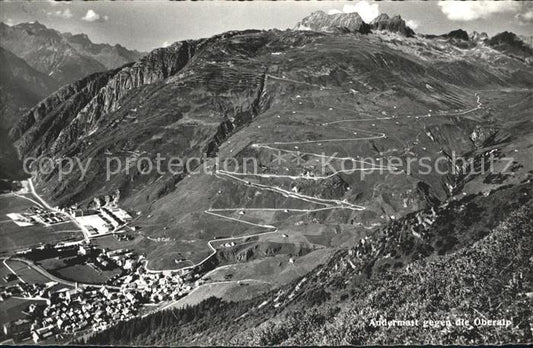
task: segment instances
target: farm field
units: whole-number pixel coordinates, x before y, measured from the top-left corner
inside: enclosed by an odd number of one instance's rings
[[[43,301],[30,300],[12,297],[0,302],[0,326],[8,322],[26,317],[24,313],[21,313],[32,303],[39,304],[43,304]],[[23,263],[10,260],[12,261],[6,261],[9,266],[25,281],[29,283],[39,283],[48,282],[49,280]],[[3,261],[0,264],[0,278],[1,276],[0,285],[3,286],[9,286],[14,285],[20,281],[19,279],[15,279],[9,282],[4,281],[4,277],[8,274],[12,273],[5,265]]]
[[[46,302],[40,301],[29,300],[23,299],[14,298],[10,298],[0,303],[0,326],[8,322],[26,317],[26,315],[22,312],[27,309],[28,306],[33,303],[38,304],[43,304]]]
[[[11,260],[7,260],[6,262],[9,267],[23,280],[28,283],[32,284],[37,283],[41,284],[46,283],[51,281],[51,280],[24,263],[19,261]]]
[[[136,243],[144,237],[140,236],[136,236],[131,240],[123,241],[117,240],[113,235],[109,235],[100,237],[91,240],[91,244],[98,248],[104,248],[112,250],[124,249],[128,248],[134,248]]]
[[[9,274],[12,274],[12,272],[7,268],[3,262],[4,261],[0,261],[0,278],[1,278],[0,282],[0,286],[10,286],[15,284],[19,281],[18,279],[14,279],[8,282],[3,278]]]
[[[39,262],[40,265],[53,275],[65,280],[84,283],[96,284],[100,284],[104,283],[113,276],[120,273],[120,269],[99,271],[86,264],[65,265],[61,260],[54,260],[56,262],[49,262],[53,260],[46,260]]]

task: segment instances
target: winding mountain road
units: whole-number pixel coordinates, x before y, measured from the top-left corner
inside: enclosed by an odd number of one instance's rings
[[[232,208],[213,208],[205,210],[204,213],[226,220],[255,227],[260,227],[266,231],[247,235],[208,240],[207,244],[211,251],[209,255],[196,264],[176,269],[152,270],[148,268],[148,261],[145,262],[145,269],[150,273],[156,273],[168,271],[175,272],[192,269],[203,264],[216,254],[217,250],[212,244],[217,242],[237,240],[270,234],[274,234],[279,232],[278,228],[274,225],[251,222],[241,218],[226,215],[222,213],[249,212],[281,212],[310,213],[329,210],[341,210],[364,211],[366,207],[351,203],[345,200],[325,199],[307,195],[288,190],[275,186],[251,182],[242,177],[271,178],[279,178],[295,180],[310,180],[315,181],[327,179],[342,173],[352,173],[356,171],[383,170],[394,172],[403,172],[403,170],[394,166],[371,163],[359,158],[328,155],[285,149],[277,146],[291,145],[320,144],[326,142],[353,142],[384,139],[388,137],[385,133],[357,128],[346,128],[346,123],[401,119],[461,116],[482,109],[483,105],[480,100],[479,94],[475,93],[477,107],[451,113],[443,112],[432,114],[383,117],[359,119],[350,119],[314,124],[318,127],[337,127],[342,124],[342,131],[351,131],[354,136],[362,132],[364,136],[356,136],[348,138],[332,138],[313,140],[260,143],[251,143],[251,147],[274,151],[282,152],[299,156],[305,155],[320,158],[331,158],[341,161],[349,161],[360,164],[365,167],[342,170],[337,170],[327,175],[320,175],[316,176],[304,175],[265,174],[234,172],[219,169],[215,169],[214,174],[217,178],[230,180],[245,185],[254,187],[260,190],[274,192],[288,198],[293,198],[311,204],[322,206],[318,208],[277,208],[273,207],[253,208],[246,207]],[[268,75],[267,77],[291,83],[303,84],[318,87],[322,90],[326,89],[321,86],[299,81]],[[338,109],[345,112],[348,110],[329,105],[330,110]],[[351,91],[339,94],[352,94]]]
[[[349,174],[359,171],[385,170],[398,173],[404,170],[394,166],[372,163],[359,158],[330,155],[298,151],[296,146],[315,144],[319,146],[323,143],[340,142],[354,142],[384,139],[388,137],[385,133],[346,126],[351,123],[389,120],[415,117],[413,118],[447,117],[464,115],[482,109],[479,93],[475,93],[477,107],[453,113],[440,112],[433,116],[429,113],[424,115],[414,116],[409,115],[358,119],[350,119],[314,124],[317,127],[333,127],[343,132],[351,132],[353,136],[346,138],[328,138],[316,140],[290,141],[281,141],[266,143],[252,143],[251,147],[280,153],[284,153],[300,157],[304,155],[311,157],[332,159],[338,161],[349,161],[355,164],[359,164],[361,168],[339,169],[325,175],[292,175],[233,172],[219,169],[215,170],[215,176],[219,178],[225,178],[235,182],[256,188],[260,190],[273,192],[293,199],[320,206],[320,208],[299,209],[267,207],[261,208],[251,208],[247,207],[208,209],[205,213],[224,219],[263,228],[267,231],[273,232],[278,230],[275,226],[267,224],[253,223],[249,221],[221,214],[226,213],[245,212],[250,211],[311,213],[320,211],[340,209],[344,210],[361,211],[367,208],[363,206],[351,203],[345,200],[325,199],[299,193],[276,186],[252,182],[243,178],[272,178],[289,179],[295,182],[299,180],[308,180],[315,181],[327,179],[342,173]],[[315,85],[304,82],[267,75],[267,77],[292,83],[305,84],[322,88],[322,86]],[[351,111],[334,106],[322,105],[329,107],[329,111],[338,110],[345,113]],[[289,150],[282,147],[290,145],[295,146],[296,150]],[[230,239],[239,239],[247,236],[233,237]],[[307,99],[297,95],[296,99]],[[350,92],[340,94],[352,94]]]
[[[36,197],[40,204],[26,197],[23,197],[41,206],[43,206],[49,210],[68,217],[68,219],[76,225],[82,233],[85,241],[88,242],[89,240],[89,234],[88,230],[84,227],[75,219],[72,216],[52,207],[37,193],[35,189],[31,177],[28,181],[29,187],[29,192],[35,197]]]

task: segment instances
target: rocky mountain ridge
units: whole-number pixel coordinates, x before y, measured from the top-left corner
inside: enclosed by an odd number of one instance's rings
[[[533,48],[525,43],[520,37],[513,33],[505,31],[494,36],[487,41],[488,45],[499,51],[525,60],[531,64],[533,61]]]
[[[370,25],[373,30],[383,30],[398,33],[404,36],[409,37],[414,37],[415,33],[406,23],[401,17],[400,15],[396,15],[390,18],[387,14],[382,13],[370,22]]]
[[[328,14],[323,11],[316,11],[311,14],[298,23],[295,28],[298,30],[308,30],[332,32],[332,31],[345,30],[353,32],[358,32],[364,34],[370,33],[370,26],[366,23],[363,20],[358,13],[348,13]]]
[[[296,25],[295,29],[300,30],[309,30],[331,32],[340,31],[355,32],[363,34],[368,34],[373,30],[394,32],[407,37],[411,37],[415,35],[414,31],[408,27],[405,21],[398,15],[391,17],[383,13],[379,15],[369,23],[365,23],[361,17],[357,12],[347,13],[340,13],[328,14],[323,11],[317,11],[312,13]]]
[[[483,42],[489,39],[489,38],[488,34],[484,32],[478,33],[477,31],[473,31],[469,36],[470,40],[478,42],[480,41]]]

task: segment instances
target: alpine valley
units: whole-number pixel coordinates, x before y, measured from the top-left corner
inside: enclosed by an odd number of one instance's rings
[[[293,29],[232,31],[204,39],[181,41],[145,54],[115,46],[93,44],[83,35],[61,34],[36,23],[1,27],[2,60],[10,63],[5,75],[17,71],[10,79],[21,77],[6,94],[2,76],[2,95],[27,95],[27,101],[11,96],[3,108],[29,107],[26,112],[14,113],[9,135],[20,159],[46,157],[58,163],[72,157],[87,167],[73,166],[67,175],[56,166],[35,174],[31,181],[41,198],[60,209],[96,209],[111,200],[132,216],[120,247],[142,256],[146,272],[165,273],[189,270],[195,273],[196,288],[185,296],[165,303],[164,309],[142,314],[86,337],[67,336],[70,343],[98,345],[259,345],[479,344],[524,343],[532,341],[533,255],[533,118],[533,48],[509,31],[490,37],[484,33],[468,33],[460,29],[440,35],[421,35],[412,30],[401,17],[382,14],[368,24],[356,13],[328,14],[318,11],[301,20]],[[181,173],[148,169],[159,158],[179,158],[191,165]],[[446,325],[433,322],[468,318],[511,321],[509,325]],[[420,320],[420,327],[370,324],[380,320]],[[29,50],[43,40],[56,49]]]

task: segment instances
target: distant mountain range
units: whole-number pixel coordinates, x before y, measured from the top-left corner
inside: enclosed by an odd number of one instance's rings
[[[504,52],[511,55],[525,59],[530,62],[532,62],[533,48],[514,33],[505,31],[494,36],[487,41],[490,46],[499,51]]]
[[[323,11],[316,11],[306,17],[296,25],[295,30],[306,30],[326,32],[348,32],[366,34],[376,31],[381,32],[386,31],[399,34],[406,37],[411,37],[415,36],[414,30],[407,25],[400,15],[395,15],[391,17],[384,13],[380,14],[368,24],[364,21],[358,13],[344,13],[328,14]],[[458,46],[465,48],[469,47],[471,48],[477,44],[486,44],[499,51],[504,53],[511,54],[518,58],[530,62],[533,54],[533,38],[525,36],[517,36],[516,34],[508,32],[501,33],[490,39],[486,33],[479,33],[475,31],[469,34],[462,29],[457,29],[446,34],[438,35],[421,35],[428,38],[441,38],[453,40],[460,40],[453,42]]]
[[[31,107],[59,87],[59,83],[47,75],[34,69],[23,60],[4,48],[0,47],[0,85],[0,112],[2,116],[0,127],[5,128],[14,123],[16,115],[22,114],[24,110]]]
[[[129,50],[120,45],[95,44],[84,34],[61,33],[38,22],[16,24],[12,27],[0,22],[0,46],[2,50],[2,88],[0,97],[2,110],[2,126],[7,129],[22,109],[32,106],[45,96],[51,93],[60,86],[73,82],[93,73],[118,67],[141,58],[145,54],[134,50]],[[7,63],[11,67],[17,67],[16,73],[7,68]]]
[[[35,69],[50,76],[62,84],[69,83],[82,78],[94,72],[112,69],[141,58],[145,54],[134,50],[129,50],[119,45],[95,44],[84,34],[61,33],[57,30],[51,29],[38,22],[22,23],[11,27],[3,23],[0,24],[0,46],[9,50],[24,60]]]
[[[456,46],[464,48],[473,48],[478,45],[488,46],[496,50],[524,61],[529,64],[531,64],[533,55],[532,38],[525,36],[519,36],[511,32],[506,31],[498,34],[490,38],[485,32],[479,33],[475,31],[469,34],[464,29],[457,29],[441,35],[424,35],[424,37],[434,39],[438,38],[447,40]]]

